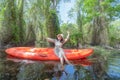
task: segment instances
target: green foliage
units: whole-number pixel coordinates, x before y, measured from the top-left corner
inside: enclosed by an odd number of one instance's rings
[[[114,49],[106,49],[102,47],[98,46],[95,46],[91,48],[95,49],[94,50],[94,54],[90,57],[95,57],[93,58],[98,57],[100,57],[98,58],[102,57],[106,60],[107,60],[113,57],[113,58],[117,57],[116,58],[120,55],[120,50]]]
[[[63,34],[65,34],[65,36],[68,34],[66,34],[68,30],[70,32],[70,36],[69,45],[71,45],[71,47],[76,46],[78,43],[79,38],[80,39],[83,34],[80,32],[79,31],[79,30],[76,24],[69,23],[66,23],[62,24],[60,28]]]
[[[48,18],[47,22],[48,20],[47,24],[48,23],[47,25],[49,29],[50,30],[48,34],[54,33],[55,34],[51,34],[54,36],[54,39],[58,33],[59,35],[60,31],[59,24],[58,17],[55,10],[50,10],[49,13]],[[52,31],[54,32],[51,32]],[[50,35],[50,36],[51,36],[52,35]]]
[[[109,54],[110,56],[110,51],[107,50],[99,46],[95,46],[94,49],[94,53],[95,55],[106,56],[106,58]]]
[[[48,34],[49,37],[55,37],[58,33],[62,32],[62,33],[66,35],[66,30],[70,31],[71,34],[70,43],[76,45],[81,38],[84,38],[83,41],[91,43],[90,42],[92,36],[92,32],[95,26],[99,29],[95,29],[97,30],[103,30],[100,28],[102,25],[103,29],[105,29],[107,26],[109,29],[109,40],[111,45],[115,45],[115,44],[119,43],[120,37],[118,36],[120,31],[119,30],[119,25],[116,24],[108,26],[111,22],[112,21],[119,18],[120,16],[120,7],[119,0],[75,0],[76,2],[75,6],[68,12],[70,12],[69,15],[71,19],[77,19],[75,24],[69,23],[62,24],[60,28],[59,19],[59,17],[57,13],[57,5],[59,4],[60,0],[1,0],[0,3],[0,29],[3,29],[0,31],[0,35],[1,39],[7,40],[14,42],[17,44],[18,43],[25,40],[25,42],[29,41],[30,40],[36,40],[36,42],[40,42],[45,39],[42,38]],[[99,34],[102,36],[104,36],[104,30]],[[71,18],[74,17],[77,16],[77,18]],[[98,35],[97,35],[97,36],[101,37]]]
[[[120,43],[120,38],[119,33],[120,35],[120,28],[119,30],[120,26],[120,21],[119,20],[115,20],[117,21],[112,22],[109,28],[109,33],[110,45],[114,46],[115,45]]]
[[[97,0],[85,0],[83,4],[84,5],[83,10],[84,8],[84,13],[88,15],[85,16],[87,22],[92,20],[95,16],[97,16],[98,13],[99,15],[98,10],[95,9],[96,3],[97,5]]]

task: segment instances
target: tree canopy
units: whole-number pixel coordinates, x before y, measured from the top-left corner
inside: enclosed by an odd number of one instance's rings
[[[59,9],[61,6],[58,4],[67,3],[73,4],[70,2],[73,0],[63,0],[65,1],[59,0],[1,0],[0,3],[0,41],[1,45],[14,44],[18,46],[27,44],[27,43],[31,42],[37,46],[39,47],[48,46],[48,44],[45,40],[44,38],[47,37],[56,38],[57,33],[63,33],[65,36],[67,31],[70,31],[71,37],[70,35],[69,45],[67,46],[78,46],[87,44],[98,45],[108,45],[115,46],[115,45],[120,43],[120,36],[118,35],[120,32],[119,28],[120,26],[120,1],[118,0],[74,0],[75,4],[74,5],[67,14],[67,16],[68,14],[70,19],[75,21],[75,23],[68,22],[66,23],[62,23],[61,20]],[[50,44],[50,46],[54,46],[52,45]]]

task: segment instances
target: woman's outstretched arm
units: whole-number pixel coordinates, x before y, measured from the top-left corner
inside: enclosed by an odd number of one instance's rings
[[[64,41],[63,44],[67,42],[69,38],[70,34],[68,30],[67,32],[67,36]]]
[[[55,41],[55,39],[49,38],[44,38],[49,42],[50,42],[54,43]]]

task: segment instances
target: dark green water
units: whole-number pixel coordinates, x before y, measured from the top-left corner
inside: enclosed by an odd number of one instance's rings
[[[24,60],[15,58],[11,58],[6,55],[5,54],[4,52],[0,52],[0,80],[120,80],[120,54],[113,55],[110,57],[101,56],[97,55],[90,57],[88,59],[73,61],[75,62],[71,61],[72,65],[68,65],[66,64],[64,65],[64,69],[61,69],[60,64],[59,62],[53,61],[40,61]]]

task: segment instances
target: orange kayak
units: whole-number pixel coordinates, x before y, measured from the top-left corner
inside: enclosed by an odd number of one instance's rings
[[[37,63],[42,63],[48,65],[56,65],[60,63],[59,61],[42,61],[38,60],[40,61],[36,60],[38,61],[34,60],[29,60],[17,58],[9,55],[7,55],[7,60],[9,60],[15,62],[19,62],[32,63],[39,62]],[[70,64],[71,63],[74,65],[89,66],[93,64],[92,60],[86,59],[87,58],[83,59],[75,60],[70,60]],[[24,62],[24,60],[25,60],[25,61]]]
[[[38,60],[59,60],[59,58],[55,55],[54,50],[53,48],[42,48],[28,47],[12,47],[14,48],[9,48],[4,51],[9,55],[19,58],[25,59]],[[71,60],[75,60],[88,57],[89,56],[93,54],[93,49],[64,49],[65,54],[67,58],[67,59]]]

